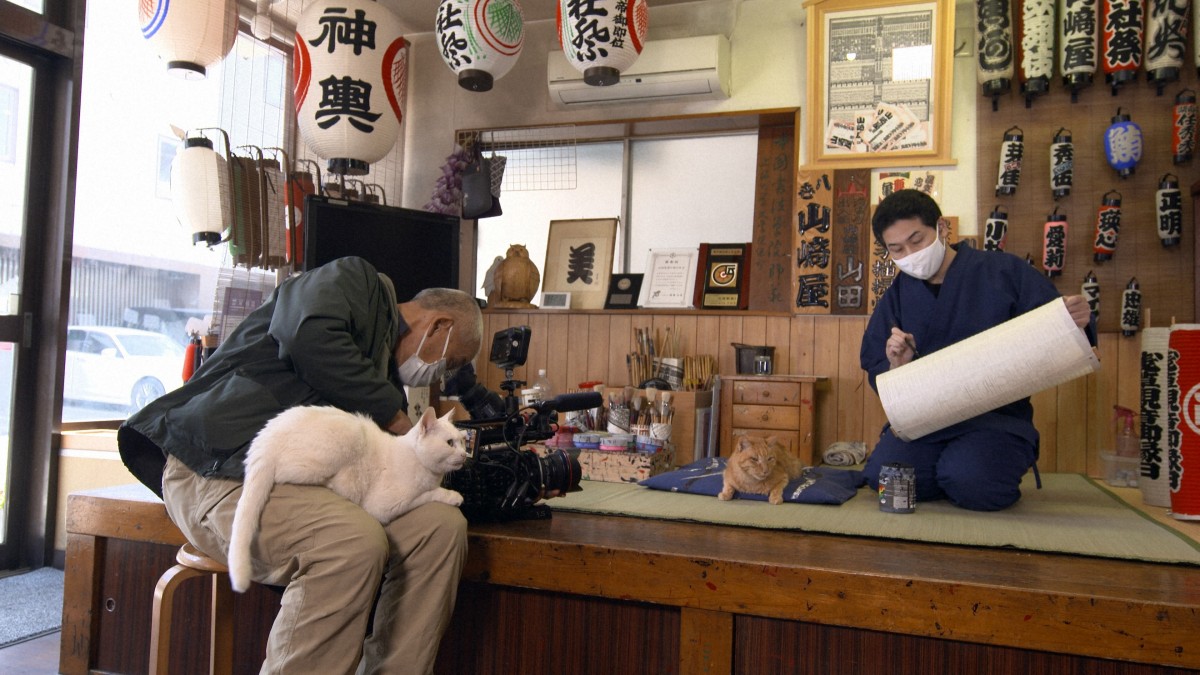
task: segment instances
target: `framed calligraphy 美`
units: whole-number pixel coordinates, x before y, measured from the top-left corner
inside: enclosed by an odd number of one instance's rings
[[[618,218],[601,219],[555,220],[550,222],[545,263],[542,280],[542,293],[565,292],[570,293],[570,309],[603,309],[613,265]]]
[[[808,112],[808,165],[816,167],[843,168],[870,168],[894,166],[953,165],[950,154],[952,55],[954,27],[954,3],[950,0],[809,0],[804,4],[807,10]]]

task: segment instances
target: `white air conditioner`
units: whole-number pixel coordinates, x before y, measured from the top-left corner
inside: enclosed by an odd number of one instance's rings
[[[558,105],[573,106],[678,99],[722,99],[730,96],[730,47],[728,39],[720,34],[645,42],[642,52],[632,66],[621,74],[619,83],[609,86],[592,86],[585,83],[582,74],[568,63],[561,49],[550,52],[548,60],[548,86],[551,100]]]

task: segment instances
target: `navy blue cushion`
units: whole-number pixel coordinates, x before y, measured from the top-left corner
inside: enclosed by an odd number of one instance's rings
[[[865,480],[862,471],[827,467],[807,467],[803,475],[789,483],[783,494],[784,501],[789,502],[815,504],[841,504],[853,497]],[[723,473],[726,457],[702,459],[673,471],[661,474],[642,480],[639,484],[653,489],[713,496],[718,495],[723,487]],[[735,496],[739,499],[767,501],[767,494],[739,493]]]

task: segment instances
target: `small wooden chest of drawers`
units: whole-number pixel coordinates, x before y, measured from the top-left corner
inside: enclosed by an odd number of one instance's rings
[[[740,435],[774,436],[807,465],[813,464],[813,432],[815,404],[815,385],[827,378],[815,376],[793,375],[734,375],[721,377],[720,441],[719,452],[720,456],[729,456],[736,447],[737,439]]]

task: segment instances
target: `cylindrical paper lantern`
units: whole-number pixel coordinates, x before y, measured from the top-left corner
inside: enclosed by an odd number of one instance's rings
[[[1138,485],[1144,505],[1170,507],[1168,468],[1169,441],[1168,436],[1168,359],[1170,328],[1147,327],[1142,332],[1141,361],[1141,389],[1140,424],[1141,458]]]
[[[1007,238],[1008,220],[1008,213],[1000,208],[1000,206],[996,206],[989,215],[985,223],[985,234],[983,247],[985,251],[1000,251],[1004,250]]]
[[[1048,215],[1044,228],[1043,269],[1048,278],[1059,276],[1062,272],[1065,260],[1065,250],[1068,228],[1067,215],[1058,213],[1056,208],[1054,213]]]
[[[1008,92],[1015,72],[1014,60],[1013,35],[1010,0],[976,0],[975,30],[977,61],[977,79],[982,88],[983,95],[991,97],[993,112],[998,108],[998,97]]]
[[[1184,62],[1186,43],[1189,0],[1159,0],[1146,3],[1144,51],[1144,64],[1148,80],[1156,85],[1157,94],[1161,95],[1166,84],[1177,81]]]
[[[1100,285],[1093,271],[1089,270],[1081,285],[1081,293],[1088,303],[1090,312],[1094,317],[1098,317],[1100,312]]]
[[[523,12],[519,0],[442,0],[437,10],[435,32],[443,61],[458,75],[458,83],[465,89],[478,92],[491,90],[494,82],[504,76],[514,65],[522,49],[524,36]]]
[[[177,154],[172,164],[171,179],[172,199],[178,221],[191,231],[193,244],[202,243],[211,246],[221,242],[221,233],[232,223],[232,199],[230,181],[226,160],[213,150],[213,143],[207,138],[199,136],[185,138],[185,148]]]
[[[1178,177],[1173,174],[1165,174],[1160,180],[1155,200],[1157,229],[1161,242],[1164,247],[1176,246],[1180,243],[1183,225],[1182,194],[1179,185]]]
[[[168,71],[188,79],[204,79],[208,66],[220,61],[231,50],[237,35],[238,19],[236,2],[232,0],[141,0],[138,5],[142,33],[144,37],[167,64]]]
[[[1015,194],[1019,184],[1023,152],[1023,133],[1020,128],[1014,126],[1005,131],[1000,151],[998,177],[996,188],[996,196],[1009,195]]]
[[[1025,96],[1026,107],[1030,107],[1032,99],[1048,92],[1050,80],[1053,74],[1055,38],[1055,0],[1018,0],[1017,41],[1019,45],[1017,74],[1021,92]]]
[[[1173,162],[1178,165],[1191,161],[1194,153],[1197,118],[1197,105],[1195,92],[1189,89],[1185,89],[1176,96],[1173,112],[1173,137],[1172,141],[1173,157]]]
[[[1143,29],[1143,0],[1101,0],[1101,38],[1100,59],[1107,83],[1111,86],[1114,96],[1123,84],[1136,80],[1142,57]]]
[[[1059,0],[1059,67],[1063,83],[1072,93],[1072,102],[1076,101],[1078,92],[1092,84],[1097,65],[1097,42],[1098,0]]]
[[[1056,132],[1050,147],[1050,184],[1052,195],[1056,200],[1070,194],[1073,181],[1073,163],[1074,149],[1070,130],[1061,128]]]
[[[400,133],[401,107],[407,72],[407,42],[400,34],[400,24],[394,14],[381,4],[367,0],[313,0],[302,13],[296,27],[294,66],[296,110],[300,134],[310,151],[328,161],[329,171],[336,174],[365,175],[370,165],[389,153]]]
[[[1120,192],[1110,191],[1103,196],[1098,212],[1095,231],[1094,250],[1094,261],[1100,263],[1110,260],[1115,252],[1121,223],[1121,210],[1122,198]]]
[[[1137,164],[1141,159],[1143,151],[1143,139],[1140,126],[1130,120],[1130,116],[1121,112],[1119,107],[1116,114],[1112,119],[1112,123],[1105,132],[1104,145],[1107,160],[1121,178],[1126,178],[1134,173]]]
[[[1197,417],[1200,402],[1200,324],[1177,324],[1170,329],[1168,363],[1168,411],[1169,415],[1168,478],[1171,515],[1180,520],[1200,520],[1200,471],[1196,468],[1200,463],[1200,421]]]
[[[584,75],[585,84],[596,86],[609,86],[619,82],[621,73],[634,63],[642,51],[648,28],[648,8],[645,0],[590,0],[584,3],[577,0],[559,0],[557,8],[557,26],[560,45],[569,63]]]
[[[1141,317],[1141,294],[1139,285],[1136,278],[1131,278],[1122,296],[1122,305],[1120,323],[1123,335],[1127,337],[1134,336],[1140,327]]]

